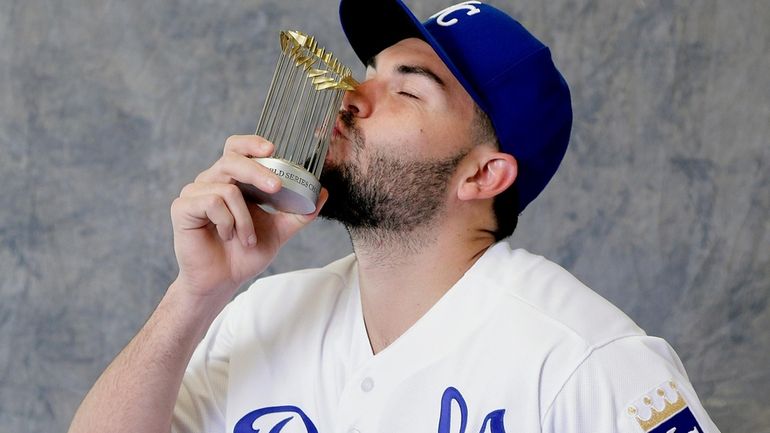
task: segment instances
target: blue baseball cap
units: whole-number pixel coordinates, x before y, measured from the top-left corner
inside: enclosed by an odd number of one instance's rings
[[[556,171],[566,151],[570,135],[572,120],[571,100],[568,85],[552,61],[550,50],[514,19],[498,9],[478,1],[466,1],[444,9],[421,23],[401,0],[340,0],[340,18],[343,29],[355,53],[365,63],[388,47],[404,39],[415,37],[423,40],[431,46],[478,105],[490,118],[502,150],[514,156],[518,164],[518,174],[514,186],[517,190],[519,202],[516,212],[520,213],[545,187]]]

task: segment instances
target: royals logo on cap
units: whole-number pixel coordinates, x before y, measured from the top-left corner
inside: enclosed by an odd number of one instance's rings
[[[627,409],[627,414],[634,419],[645,433],[703,433],[702,429],[687,405],[687,403],[674,382],[670,381],[651,390],[630,404]]]
[[[435,19],[438,24],[446,27],[454,25],[458,22],[458,18],[455,17],[447,20],[447,16],[456,11],[463,10],[467,11],[466,16],[472,16],[482,11],[474,5],[481,5],[482,3],[478,1],[467,1],[449,7],[431,16],[430,19]]]

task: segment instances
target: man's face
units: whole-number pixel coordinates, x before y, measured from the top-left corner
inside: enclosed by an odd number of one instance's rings
[[[406,39],[382,51],[367,69],[366,80],[355,90],[346,94],[338,121],[333,133],[321,180],[331,194],[321,212],[322,216],[341,221],[351,229],[385,229],[395,231],[407,231],[433,220],[445,206],[448,185],[457,165],[473,146],[471,126],[474,118],[473,101],[428,44],[418,39]]]

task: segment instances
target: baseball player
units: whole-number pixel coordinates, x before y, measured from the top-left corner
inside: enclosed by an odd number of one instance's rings
[[[249,158],[270,156],[274,145],[257,136],[230,136],[220,159],[183,189],[171,210],[179,274],[145,326],[102,375],[82,403],[70,432],[116,432],[363,433],[430,432],[449,433],[578,432],[697,433],[718,431],[702,407],[677,356],[665,341],[647,335],[629,318],[553,262],[500,242],[515,229],[517,215],[541,192],[560,164],[569,140],[572,112],[568,86],[552,62],[550,50],[504,12],[475,0],[444,8],[422,24],[400,0],[341,0],[341,24],[357,56],[367,65],[366,79],[355,90],[346,93],[327,156],[318,205],[321,215],[341,221],[349,230],[355,253],[325,267],[262,278],[230,303],[239,286],[265,269],[286,240],[316,217],[264,212],[244,199],[235,182],[249,183],[271,194],[280,188],[278,177]]]

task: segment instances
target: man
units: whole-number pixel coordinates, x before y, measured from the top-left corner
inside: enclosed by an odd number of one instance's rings
[[[278,178],[248,157],[270,156],[273,144],[254,136],[234,136],[227,140],[222,158],[184,189],[171,208],[179,275],[146,325],[99,379],[79,409],[70,431],[306,432],[717,432],[698,400],[676,355],[663,340],[647,336],[628,318],[555,264],[497,241],[512,233],[517,215],[538,195],[555,171],[566,149],[571,123],[570,95],[546,48],[513,19],[494,8],[472,0],[447,8],[421,24],[399,0],[342,0],[340,11],[343,28],[358,56],[368,64],[366,81],[345,96],[322,178],[327,189],[318,199],[322,214],[342,221],[350,232],[355,254],[324,267],[264,278],[228,305],[239,286],[265,269],[285,241],[315,217],[266,213],[245,202],[235,182],[247,182],[270,193],[279,189]]]

